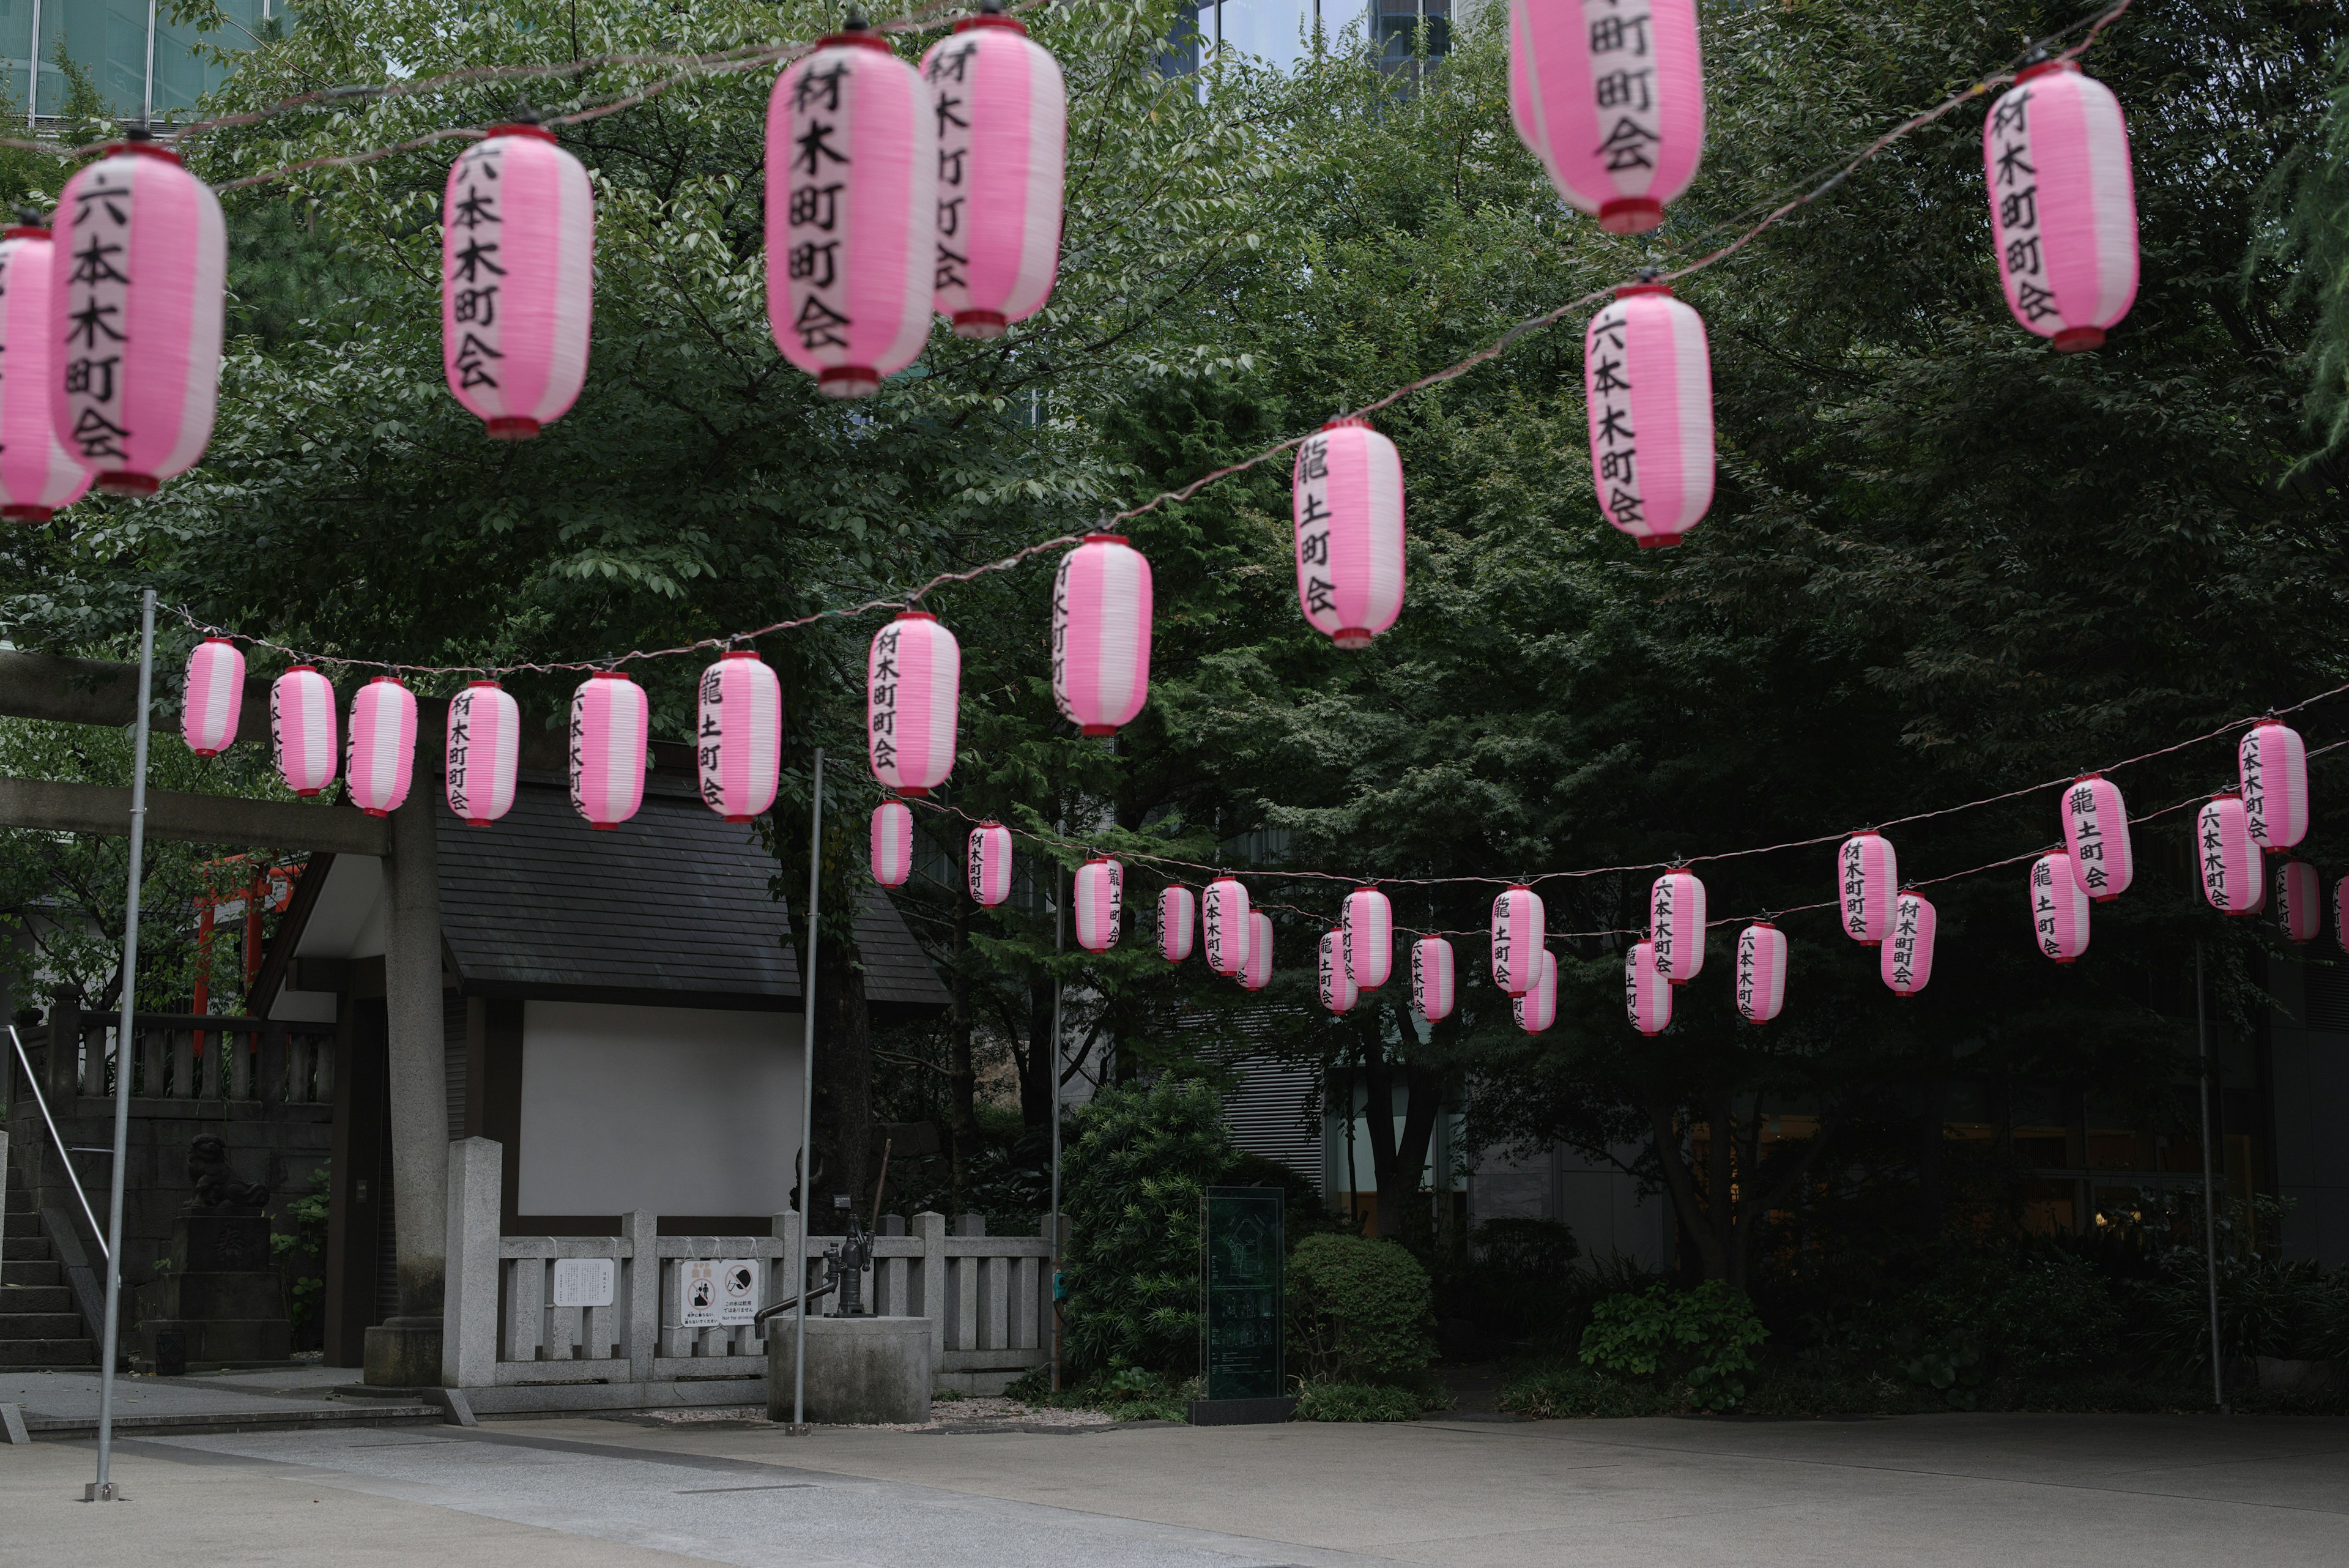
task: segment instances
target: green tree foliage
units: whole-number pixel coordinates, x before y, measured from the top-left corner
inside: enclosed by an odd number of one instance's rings
[[[1700,1408],[1733,1409],[1745,1397],[1745,1380],[1759,1369],[1754,1353],[1768,1335],[1749,1298],[1717,1280],[1684,1291],[1658,1284],[1643,1293],[1613,1295],[1599,1303],[1580,1344],[1582,1364],[1603,1373],[1640,1377],[1662,1375],[1685,1381]]]

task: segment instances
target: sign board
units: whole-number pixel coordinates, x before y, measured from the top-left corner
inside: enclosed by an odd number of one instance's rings
[[[1206,1189],[1204,1294],[1202,1319],[1206,1400],[1268,1399],[1282,1397],[1284,1334],[1282,1276],[1285,1255],[1282,1228],[1284,1193],[1281,1189],[1212,1187]]]
[[[719,1260],[704,1259],[680,1259],[678,1275],[679,1294],[678,1325],[690,1329],[719,1326]]]
[[[750,1325],[754,1323],[759,1305],[759,1268],[755,1260],[721,1260],[718,1265],[718,1324],[722,1326]]]
[[[616,1287],[616,1264],[613,1259],[576,1258],[557,1258],[554,1265],[554,1305],[560,1307],[610,1307],[613,1303]]]

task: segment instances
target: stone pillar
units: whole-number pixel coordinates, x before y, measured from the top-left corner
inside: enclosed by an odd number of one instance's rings
[[[43,1091],[54,1113],[62,1116],[73,1113],[75,1096],[82,1092],[78,1054],[83,994],[78,987],[67,983],[53,990],[49,1015],[49,1044],[45,1063]]]
[[[449,1282],[445,1304],[441,1381],[449,1387],[481,1387],[494,1383],[500,1291],[502,1146],[492,1140],[472,1137],[450,1143],[447,1226],[450,1251]]]
[[[388,1085],[399,1313],[366,1333],[365,1381],[370,1385],[408,1387],[440,1386],[443,1362],[441,1333],[446,1258],[448,1122],[440,927],[434,815],[439,786],[429,772],[420,769],[409,797],[390,817],[391,853],[384,860],[383,886],[387,905],[385,970],[388,1042]]]
[[[652,1381],[655,1359],[658,1352],[660,1309],[660,1266],[658,1255],[657,1216],[651,1210],[633,1210],[622,1216],[622,1235],[630,1249],[627,1272],[626,1314],[623,1343],[630,1366],[630,1380],[641,1385]]]

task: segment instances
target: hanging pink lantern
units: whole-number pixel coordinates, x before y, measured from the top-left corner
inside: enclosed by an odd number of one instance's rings
[[[576,688],[571,709],[569,733],[571,799],[574,808],[595,830],[612,830],[631,818],[641,805],[648,739],[648,702],[643,689],[624,672],[598,671]]]
[[[1361,991],[1378,990],[1390,979],[1392,964],[1393,938],[1392,908],[1388,898],[1375,888],[1357,888],[1347,896],[1341,910],[1342,955],[1349,974]]]
[[[1202,925],[1207,966],[1216,974],[1232,976],[1243,972],[1250,947],[1249,897],[1243,884],[1226,876],[1209,882],[1203,898]]]
[[[1434,936],[1418,939],[1412,947],[1413,1006],[1430,1023],[1449,1016],[1455,1003],[1455,957],[1450,941]]]
[[[1096,857],[1081,866],[1075,873],[1073,906],[1078,945],[1089,951],[1102,952],[1115,946],[1121,934],[1123,873],[1123,865],[1113,858]]]
[[[1009,829],[989,818],[972,830],[968,843],[968,879],[970,897],[984,908],[1001,905],[1009,896],[1012,870],[1012,837]]]
[[[1358,418],[1334,419],[1301,443],[1294,466],[1292,494],[1298,596],[1307,621],[1342,649],[1362,649],[1397,619],[1404,588],[1404,485],[1400,457],[1392,442]]]
[[[1839,894],[1842,927],[1849,937],[1868,946],[1878,946],[1891,927],[1898,880],[1897,857],[1889,841],[1870,831],[1848,836],[1839,850]]]
[[[136,130],[68,179],[58,202],[59,248],[74,264],[50,287],[50,415],[55,436],[108,494],[145,495],[199,462],[207,447],[216,412],[223,322],[225,235],[221,208],[212,190],[186,171],[179,157]]]
[[[1001,0],[981,0],[980,15],[963,19],[925,56],[920,71],[928,88],[936,136],[936,308],[963,338],[999,338],[1009,323],[1026,319],[1041,307],[1052,290],[1061,241],[1066,105],[1062,74],[1052,54],[1030,39],[1021,23],[1002,13]]]
[[[1510,107],[1518,136],[1541,161],[1560,195],[1573,209],[1597,216],[1601,229],[1613,234],[1640,234],[1661,224],[1663,206],[1684,192],[1700,165],[1705,133],[1704,91],[1694,0],[1613,0],[1604,5],[1512,0],[1510,11]]]
[[[51,414],[51,360],[55,351],[51,311],[52,245],[49,229],[22,224],[0,233],[0,348],[8,373],[0,379],[0,519],[30,523],[48,523],[54,513],[81,497],[90,486],[90,473],[59,440]]]
[[[1524,994],[1537,979],[1534,967],[1546,942],[1545,914],[1541,898],[1528,888],[1519,885],[1506,888],[1495,899],[1492,911],[1490,964],[1494,983],[1512,998]]]
[[[354,804],[369,815],[385,816],[403,804],[411,785],[417,728],[417,705],[412,692],[394,676],[375,677],[354,696],[349,722],[345,784]]]
[[[1995,256],[2007,302],[2018,323],[2065,352],[2096,348],[2131,306],[2138,284],[2138,244],[2128,141],[2122,110],[2111,91],[2070,61],[2049,61],[2026,67],[1991,109],[1982,137]]]
[[[1547,1032],[1555,1023],[1557,1012],[1557,961],[1554,954],[1546,950],[1540,955],[1537,978],[1526,994],[1511,1001],[1513,1018],[1522,1032],[1537,1035]]]
[[[1331,1012],[1341,1014],[1350,1010],[1359,999],[1359,988],[1347,971],[1343,957],[1343,932],[1337,928],[1323,933],[1319,948],[1319,994],[1322,1005]]]
[[[2108,902],[2128,888],[2133,880],[2133,851],[2127,814],[2118,788],[2099,774],[2090,774],[2078,777],[2064,794],[2063,816],[2067,847],[2073,868],[2094,902]]]
[[[2304,861],[2292,860],[2278,866],[2274,878],[2274,899],[2279,927],[2290,941],[2305,944],[2321,934],[2323,917],[2323,896],[2317,869]]]
[[[1692,873],[1674,870],[1658,877],[1651,888],[1651,940],[1655,945],[1657,969],[1674,985],[1684,983],[1701,971],[1703,963],[1706,924],[1706,893],[1702,882]]]
[[[1054,697],[1061,712],[1089,736],[1108,736],[1133,720],[1148,695],[1153,602],[1152,575],[1146,559],[1122,536],[1095,533],[1061,560],[1055,584],[1050,646]]]
[[[1249,936],[1247,960],[1239,976],[1243,989],[1251,992],[1262,990],[1268,985],[1274,968],[1274,931],[1269,917],[1260,911],[1251,910],[1248,917]]]
[[[1880,972],[1883,981],[1899,997],[1911,996],[1924,989],[1931,977],[1938,912],[1932,904],[1919,895],[1904,891],[1897,896],[1890,937],[1880,948]]]
[[[485,826],[506,815],[513,803],[517,778],[520,723],[518,703],[493,680],[472,680],[450,700],[447,722],[445,760],[446,797],[453,815],[473,826]]]
[[[279,774],[287,788],[304,798],[319,794],[336,777],[337,750],[336,697],[327,679],[308,665],[289,667],[271,686],[271,722],[274,752]]]
[[[2067,853],[2044,855],[2033,863],[2030,875],[2030,893],[2035,940],[2042,953],[2060,964],[2070,964],[2085,951],[2090,942],[2090,896],[2082,884]]]
[[[750,650],[733,650],[705,669],[700,681],[696,745],[700,790],[704,803],[730,823],[749,823],[771,806],[779,787],[781,703],[779,680],[773,670]]]
[[[210,637],[191,649],[185,681],[182,710],[182,738],[198,757],[217,756],[235,741],[241,713],[245,671],[244,656],[231,639]],[[0,398],[4,398],[7,382],[0,379]]]
[[[1653,942],[1643,941],[1633,944],[1626,952],[1625,971],[1627,1012],[1630,1021],[1642,1035],[1657,1035],[1671,1024],[1672,1013],[1672,994],[1670,981],[1655,968]]]
[[[875,884],[885,888],[903,887],[910,877],[913,856],[913,823],[910,809],[901,800],[885,800],[873,810],[870,826],[870,851],[871,873]]]
[[[1764,1024],[1778,1016],[1783,1006],[1787,950],[1785,935],[1769,921],[1756,921],[1741,931],[1737,951],[1736,1004],[1740,1013],[1754,1024]]]
[[[1176,885],[1170,885],[1162,889],[1159,900],[1159,929],[1161,955],[1169,963],[1180,963],[1187,960],[1194,949],[1196,920],[1196,899],[1190,888]]]
[[[769,320],[776,342],[789,362],[817,378],[821,393],[838,398],[869,397],[885,378],[913,364],[928,339],[935,293],[938,146],[933,104],[914,67],[898,57],[881,36],[853,16],[849,25],[782,74],[771,93],[767,124],[765,230]]]
[[[868,652],[868,758],[875,780],[906,796],[921,797],[945,782],[954,764],[957,742],[960,655],[957,639],[927,612],[908,610],[902,613],[875,634]]]
[[[460,404],[483,421],[490,439],[527,440],[571,409],[583,387],[591,336],[595,213],[591,182],[582,164],[537,123],[492,125],[487,137],[460,154],[450,169],[444,195],[442,275],[443,362],[446,382]]]
[[[2310,826],[2305,744],[2297,732],[2271,719],[2252,727],[2239,742],[2240,794],[2251,837],[2266,852],[2277,853],[2300,844]]]
[[[2250,832],[2246,805],[2239,794],[2228,792],[2214,794],[2198,814],[2197,842],[2201,881],[2207,900],[2216,909],[2231,915],[2250,915],[2264,901],[2260,848]]]
[[[1618,287],[1615,299],[1590,319],[1586,335],[1585,379],[1592,473],[1599,505],[1609,522],[1643,548],[1675,545],[1708,512],[1714,490],[1714,436],[1709,349],[1702,319],[1662,284],[1640,283]]]

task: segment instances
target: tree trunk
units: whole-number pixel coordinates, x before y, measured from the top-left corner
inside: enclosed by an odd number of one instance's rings
[[[1040,968],[1031,971],[1029,982],[1028,1047],[1019,1062],[1020,1099],[1023,1123],[1030,1131],[1049,1133],[1056,1081],[1057,1054],[1052,1037],[1054,985],[1050,975]]]
[[[1364,1113],[1377,1191],[1376,1234],[1382,1239],[1403,1240],[1407,1231],[1407,1217],[1416,1210],[1432,1137],[1444,1086],[1439,1075],[1409,1064],[1399,1064],[1404,1096],[1404,1119],[1399,1137],[1392,1122],[1398,1064],[1389,1064],[1380,1044],[1371,1040],[1363,1048],[1363,1073],[1368,1099]]]
[[[1708,1141],[1702,1186],[1682,1153],[1676,1108],[1666,1102],[1647,1106],[1658,1164],[1682,1231],[1696,1248],[1703,1279],[1723,1281],[1744,1292],[1749,1288],[1753,1251],[1772,1211],[1803,1182],[1826,1140],[1825,1125],[1807,1142],[1802,1153],[1775,1177],[1765,1190],[1759,1184],[1758,1137],[1750,1149],[1746,1168],[1740,1170],[1731,1156],[1736,1129],[1732,1100],[1724,1094],[1708,1097]],[[1761,1115],[1759,1096],[1754,1101],[1754,1116]]]
[[[822,1179],[813,1185],[810,1232],[837,1234],[845,1229],[845,1212],[835,1207],[836,1195],[848,1193],[853,1210],[863,1210],[869,1203],[867,1164],[872,1136],[872,1056],[868,1010],[861,953],[853,942],[827,941],[821,946],[818,967],[818,1083],[829,1147],[820,1149]]]
[[[957,897],[953,942],[954,963],[950,989],[948,1087],[952,1212],[964,1212],[973,1163],[979,1150],[979,1134],[975,1107],[976,1072],[974,1060],[971,982],[967,971],[968,933],[972,905],[967,897]]]

